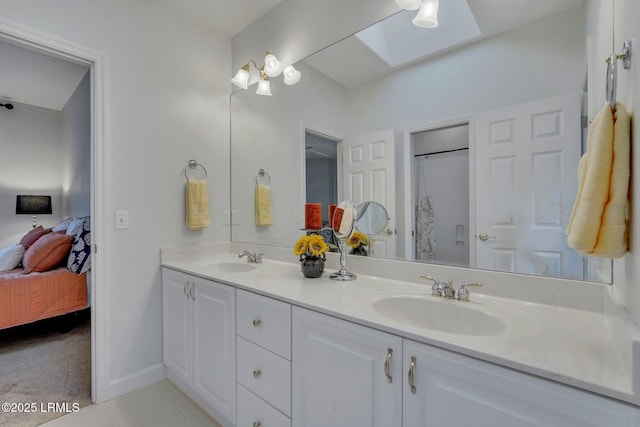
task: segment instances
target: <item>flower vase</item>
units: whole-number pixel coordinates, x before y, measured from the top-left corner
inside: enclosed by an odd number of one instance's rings
[[[350,252],[350,254],[365,256],[369,255],[368,254],[366,247],[364,245],[360,245],[360,246],[352,248],[352,249]]]
[[[324,255],[321,257],[306,255],[301,255],[300,258],[301,266],[301,270],[304,276],[308,278],[316,278],[321,277],[324,271],[325,261],[326,259]]]

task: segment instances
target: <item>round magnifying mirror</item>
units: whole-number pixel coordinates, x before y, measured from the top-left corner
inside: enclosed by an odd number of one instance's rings
[[[347,201],[343,201],[338,204],[333,215],[331,224],[335,234],[338,239],[346,239],[353,233],[356,216],[356,210],[351,202]]]
[[[389,220],[387,211],[383,205],[377,202],[369,201],[360,204],[357,208],[357,212],[355,224],[356,228],[361,232],[369,236],[373,236],[383,231],[387,226]]]

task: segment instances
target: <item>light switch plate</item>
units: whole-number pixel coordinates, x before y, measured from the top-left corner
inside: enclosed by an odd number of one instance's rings
[[[231,211],[229,210],[223,210],[223,217],[222,224],[225,225],[230,225],[231,223]]]
[[[231,213],[231,224],[234,225],[238,225],[239,223],[239,219],[238,210],[232,210]]]
[[[115,213],[115,229],[128,229],[129,227],[129,215],[128,211],[116,210]]]

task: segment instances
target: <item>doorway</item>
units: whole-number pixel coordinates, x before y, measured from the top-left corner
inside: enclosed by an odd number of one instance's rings
[[[469,232],[470,213],[469,202],[469,123],[436,128],[411,134],[413,157],[413,222],[412,244],[416,261],[451,265],[468,266],[470,255]]]
[[[104,190],[104,123],[103,116],[104,84],[103,77],[104,63],[101,55],[88,49],[80,47],[76,44],[66,42],[38,31],[34,31],[3,21],[0,25],[0,40],[21,47],[66,61],[84,66],[89,70],[90,82],[90,114],[89,132],[90,136],[90,213],[91,217],[92,253],[91,268],[88,273],[91,285],[90,301],[91,309],[91,400],[96,403],[109,399],[108,390],[109,367],[108,360],[108,338],[106,332],[108,321],[106,306],[108,298],[107,291],[104,287],[105,257],[104,251],[98,254],[98,242],[103,242],[104,230],[103,210]]]

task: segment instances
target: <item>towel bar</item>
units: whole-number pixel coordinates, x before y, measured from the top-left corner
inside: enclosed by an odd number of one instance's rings
[[[195,160],[191,159],[192,160],[189,160],[187,165],[191,170],[195,170],[198,166],[202,168],[204,172],[204,178],[207,178],[207,172],[206,168]],[[189,177],[187,173],[187,168],[186,166],[183,170],[185,178],[188,182],[189,178]]]

